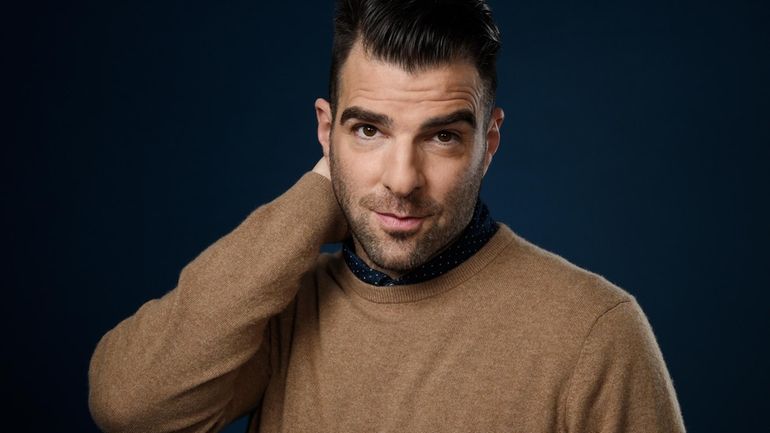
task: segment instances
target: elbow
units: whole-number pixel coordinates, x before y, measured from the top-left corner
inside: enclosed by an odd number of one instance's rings
[[[113,433],[126,432],[131,430],[131,418],[130,414],[118,406],[101,397],[91,393],[89,396],[89,408],[93,420],[103,433]]]
[[[107,433],[135,433],[143,431],[150,415],[142,401],[135,398],[136,394],[127,389],[128,383],[122,383],[118,380],[112,380],[108,377],[101,377],[92,370],[89,374],[89,386],[88,405],[92,418],[101,431]]]
[[[92,386],[89,390],[89,408],[92,418],[96,424],[103,432],[109,433],[135,432],[140,431],[137,427],[138,422],[141,418],[136,409],[132,404],[124,399],[111,394],[116,394],[97,389]]]
[[[136,383],[126,377],[121,372],[107,366],[97,355],[91,361],[88,377],[89,386],[88,399],[88,405],[93,420],[104,433],[135,433],[144,431],[142,425],[146,425],[148,413],[145,399],[137,398],[138,394],[134,387]]]

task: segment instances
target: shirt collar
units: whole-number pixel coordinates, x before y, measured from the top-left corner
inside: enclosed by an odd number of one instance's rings
[[[351,271],[357,278],[366,283],[377,286],[388,286],[414,284],[420,283],[445,274],[459,265],[479,251],[497,231],[499,226],[491,217],[488,208],[478,199],[470,222],[455,241],[447,248],[435,257],[398,278],[391,278],[386,274],[371,268],[359,257],[355,254],[352,239],[345,242],[342,249],[344,260]]]

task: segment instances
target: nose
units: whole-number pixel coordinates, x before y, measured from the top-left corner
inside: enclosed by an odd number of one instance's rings
[[[381,181],[385,187],[398,197],[404,197],[408,196],[418,189],[422,187],[424,183],[424,178],[422,168],[422,158],[418,149],[412,143],[406,142],[401,143],[394,143],[386,153],[382,177]]]

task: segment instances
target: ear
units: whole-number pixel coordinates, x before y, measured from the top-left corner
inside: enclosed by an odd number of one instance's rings
[[[315,107],[318,126],[317,127],[317,132],[318,140],[322,147],[323,155],[328,158],[329,154],[330,135],[331,133],[333,121],[329,102],[322,98],[318,98],[315,102]]]
[[[485,175],[493,157],[499,147],[500,141],[500,129],[504,120],[504,111],[499,107],[495,107],[492,111],[486,133],[486,140],[487,144],[484,159],[483,171]]]

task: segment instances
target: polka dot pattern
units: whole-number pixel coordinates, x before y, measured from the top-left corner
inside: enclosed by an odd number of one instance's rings
[[[371,268],[359,257],[355,254],[352,240],[343,244],[343,257],[352,273],[361,281],[376,286],[389,286],[415,284],[423,282],[442,275],[458,266],[482,248],[497,231],[499,226],[491,217],[488,208],[481,201],[477,199],[472,219],[456,241],[440,254],[427,262],[398,278],[392,278],[385,274]]]

